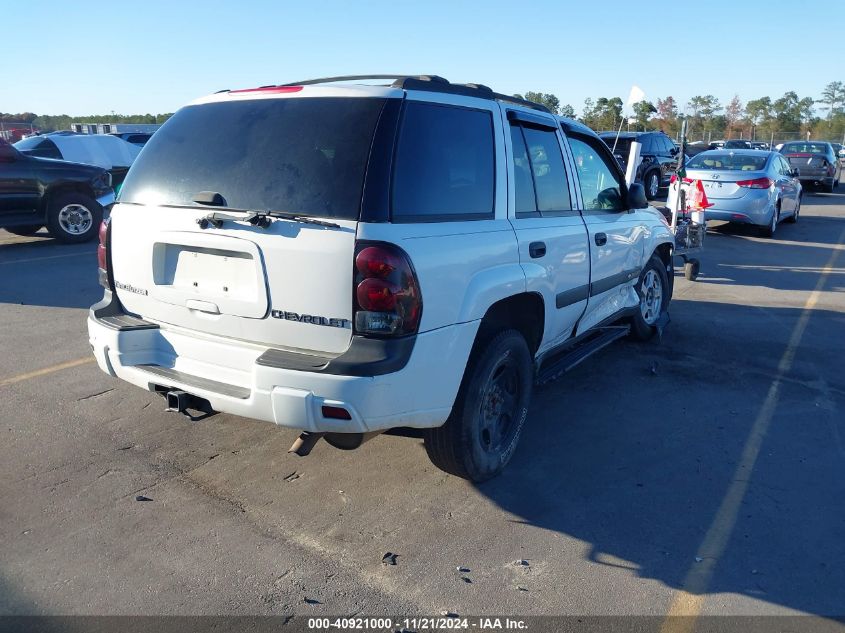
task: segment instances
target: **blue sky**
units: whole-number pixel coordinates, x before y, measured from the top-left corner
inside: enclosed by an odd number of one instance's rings
[[[481,82],[504,94],[532,90],[552,93],[581,113],[585,97],[620,96],[625,100],[633,83],[641,87],[650,101],[672,94],[681,107],[692,95],[714,93],[725,105],[735,93],[744,101],[791,90],[817,99],[827,82],[845,79],[839,53],[845,40],[845,2],[839,0],[809,5],[787,0],[709,0],[696,3],[599,0],[574,2],[520,1],[375,1],[371,2],[243,0],[239,2],[145,0],[141,2],[79,0],[30,0],[14,11],[16,18],[4,27],[0,111],[63,114],[169,112],[199,96],[225,88],[240,88],[330,75],[374,73],[435,73],[457,82]],[[780,47],[777,42],[805,31],[810,44]]]

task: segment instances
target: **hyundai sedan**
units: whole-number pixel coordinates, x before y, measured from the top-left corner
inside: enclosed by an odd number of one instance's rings
[[[802,192],[798,169],[791,167],[779,152],[755,150],[709,150],[696,155],[687,164],[686,181],[701,180],[708,200],[713,205],[705,211],[705,219],[755,225],[759,227],[762,234],[770,238],[775,232],[780,221],[796,222],[799,216]]]

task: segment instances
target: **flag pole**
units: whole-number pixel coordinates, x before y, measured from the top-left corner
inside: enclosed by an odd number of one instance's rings
[[[623,111],[623,115],[620,121],[620,123],[614,142],[612,150],[612,153],[614,153],[616,148],[623,124],[624,124],[625,116],[624,118],[624,113]]]

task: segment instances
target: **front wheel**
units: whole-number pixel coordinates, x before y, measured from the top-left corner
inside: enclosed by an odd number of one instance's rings
[[[99,227],[103,214],[103,209],[95,200],[84,194],[75,192],[56,195],[50,202],[47,217],[47,226],[51,235],[59,241],[67,243],[77,243],[89,241],[97,236]]]
[[[441,470],[475,482],[488,480],[501,472],[513,455],[527,417],[534,379],[530,352],[524,337],[517,330],[502,330],[481,348],[473,351],[461,387],[449,418],[442,427],[425,430],[424,445],[430,460]]]
[[[635,288],[640,298],[640,304],[639,308],[631,319],[631,335],[634,339],[644,341],[653,337],[657,330],[658,319],[667,311],[670,298],[668,277],[665,265],[658,255],[653,255],[650,259],[641,273]]]
[[[658,171],[654,170],[647,174],[644,180],[647,198],[650,200],[655,200],[658,196],[660,184],[660,176]]]

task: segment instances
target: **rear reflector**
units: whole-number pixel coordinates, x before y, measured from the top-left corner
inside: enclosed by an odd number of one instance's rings
[[[290,93],[302,91],[302,86],[266,86],[264,87],[246,89],[234,90],[228,91],[232,94],[255,93],[269,94],[278,93]]]
[[[347,420],[351,420],[351,415],[347,410],[341,407],[324,405],[322,408],[322,413],[323,417],[331,419]]]

